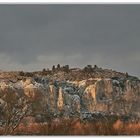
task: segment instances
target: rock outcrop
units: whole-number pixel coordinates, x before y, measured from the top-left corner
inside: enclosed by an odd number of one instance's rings
[[[22,100],[22,97],[25,97],[31,105],[31,114],[34,115],[45,115],[45,114],[49,115],[58,116],[60,115],[66,117],[82,117],[83,113],[85,116],[85,113],[92,114],[96,112],[100,112],[108,114],[125,115],[123,114],[130,115],[134,115],[140,118],[140,108],[139,110],[140,102],[140,81],[138,78],[131,76],[125,76],[125,74],[116,72],[116,76],[114,71],[108,70],[105,70],[97,68],[92,71],[91,77],[88,78],[84,72],[83,74],[83,78],[76,80],[70,80],[73,79],[71,75],[73,75],[79,70],[72,72],[66,73],[62,72],[63,76],[62,78],[59,70],[59,77],[56,72],[53,77],[53,75],[44,76],[38,75],[31,77],[25,77],[19,78],[16,82],[0,80],[0,111],[3,111],[5,108],[7,103],[19,103],[20,100]],[[98,72],[98,76],[92,76],[92,74],[97,75]],[[81,70],[78,71],[81,73]]]

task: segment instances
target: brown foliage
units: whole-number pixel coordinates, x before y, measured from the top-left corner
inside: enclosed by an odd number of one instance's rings
[[[84,122],[79,119],[65,119],[59,118],[47,123],[39,123],[31,122],[28,124],[21,123],[15,131],[14,135],[140,135],[140,122],[135,123],[129,122],[125,123],[120,120],[116,120],[115,122],[105,122],[101,121],[95,122]],[[2,134],[2,128],[0,128],[0,134]]]

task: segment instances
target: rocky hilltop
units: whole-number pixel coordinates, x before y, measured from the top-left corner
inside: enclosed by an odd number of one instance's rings
[[[118,72],[111,70],[99,68],[95,65],[94,67],[89,65],[82,69],[76,68],[72,68],[70,69],[68,65],[61,67],[58,64],[57,67],[53,66],[52,70],[46,69],[41,70],[43,71],[31,72],[25,72],[21,71],[13,72],[0,72],[0,112],[1,114],[0,119],[1,125],[4,125],[5,117],[7,108],[12,110],[12,111],[21,109],[21,114],[26,110],[28,104],[28,112],[25,116],[32,116],[38,121],[46,121],[49,117],[52,118],[62,117],[66,118],[77,117],[83,120],[104,118],[104,116],[109,116],[113,115],[118,116],[125,116],[126,120],[127,118],[126,116],[134,118],[140,118],[140,108],[139,110],[140,102],[140,81],[137,77],[131,76],[127,73]]]

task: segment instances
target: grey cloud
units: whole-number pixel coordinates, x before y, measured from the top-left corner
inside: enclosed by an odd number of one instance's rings
[[[0,61],[1,69],[10,70],[14,70],[21,69],[30,71],[31,70],[38,70],[44,67],[50,67],[54,64],[60,63],[61,64],[69,64],[72,66],[82,67],[87,64],[96,64],[102,67],[115,69],[120,71],[127,72],[134,75],[140,76],[140,70],[139,66],[140,60],[140,17],[140,5],[0,5],[0,56],[3,60]]]

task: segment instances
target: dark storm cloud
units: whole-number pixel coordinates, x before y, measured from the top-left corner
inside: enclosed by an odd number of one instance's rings
[[[127,71],[131,74],[140,76],[140,66],[139,68],[140,60],[140,5],[0,5],[0,61],[1,69],[10,70],[22,69],[27,70],[36,70],[41,69],[44,67],[50,67],[54,64],[60,63],[61,64],[69,64],[74,67],[74,66],[81,67],[88,64],[96,64],[102,67],[106,68],[110,68],[125,72]]]

